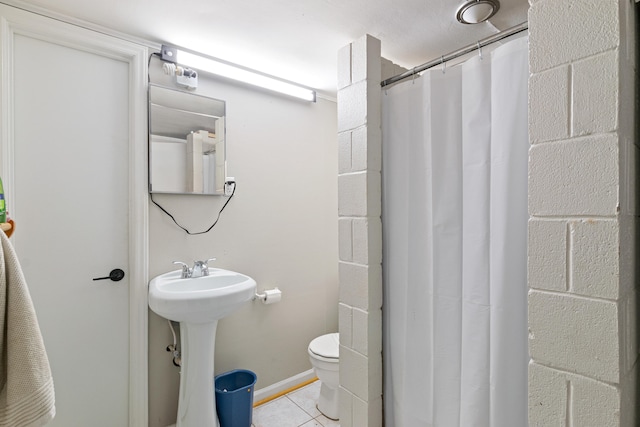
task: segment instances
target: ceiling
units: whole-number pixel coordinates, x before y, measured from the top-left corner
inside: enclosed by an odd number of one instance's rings
[[[500,0],[501,8],[489,22],[473,25],[464,25],[457,22],[455,13],[462,0],[185,0],[179,2],[166,0],[118,0],[98,1],[76,0],[14,0],[6,3],[30,4],[154,42],[179,46],[251,68],[311,87],[331,97],[336,96],[336,58],[339,49],[365,34],[369,34],[381,40],[383,56],[404,67],[411,68],[527,20],[528,0]]]

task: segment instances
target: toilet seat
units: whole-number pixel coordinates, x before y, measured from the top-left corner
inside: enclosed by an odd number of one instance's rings
[[[312,340],[308,348],[309,352],[321,359],[326,359],[337,362],[339,359],[339,333],[332,333],[323,335]]]

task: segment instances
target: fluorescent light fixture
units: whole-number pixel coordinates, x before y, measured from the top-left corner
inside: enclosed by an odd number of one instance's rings
[[[231,79],[239,81],[309,101],[316,102],[316,91],[260,73],[236,66],[207,57],[162,45],[162,56],[164,60],[168,60],[183,65]]]

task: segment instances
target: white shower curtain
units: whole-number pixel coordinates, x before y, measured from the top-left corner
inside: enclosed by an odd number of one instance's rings
[[[522,427],[527,425],[527,293],[526,270],[527,210],[527,81],[528,75],[527,38],[520,38],[509,42],[482,56],[476,55],[459,66],[433,69],[414,79],[383,90],[383,138],[384,342],[384,394],[385,426],[390,427]]]

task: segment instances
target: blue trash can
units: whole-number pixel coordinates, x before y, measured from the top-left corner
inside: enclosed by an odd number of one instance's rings
[[[257,376],[254,372],[247,370],[237,369],[216,376],[214,380],[216,405],[220,427],[250,427],[252,423],[253,395],[254,387],[257,380]]]

